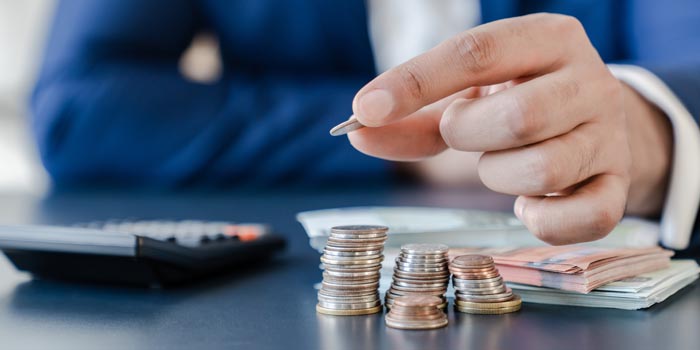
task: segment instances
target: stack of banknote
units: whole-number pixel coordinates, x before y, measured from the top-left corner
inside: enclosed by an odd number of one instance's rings
[[[523,301],[535,303],[591,307],[612,308],[632,310],[647,308],[655,304],[662,302],[672,295],[698,279],[700,268],[694,260],[673,260],[668,268],[609,283],[594,290],[587,294],[565,291],[556,289],[532,286],[514,283],[507,284],[522,297]]]
[[[587,293],[601,286],[611,282],[670,267],[670,258],[674,252],[657,247],[641,248],[609,248],[572,245],[570,246],[555,246],[516,248],[471,249],[470,248],[450,249],[450,256],[474,253],[485,254],[492,256],[501,274],[506,281],[528,285],[546,287],[582,293]]]

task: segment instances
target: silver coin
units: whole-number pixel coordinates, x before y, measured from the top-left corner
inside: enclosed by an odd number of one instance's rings
[[[383,260],[383,256],[377,258],[369,259],[332,259],[322,255],[320,261],[327,265],[373,265],[380,264]]]
[[[400,258],[408,260],[437,260],[441,261],[446,260],[449,264],[449,259],[447,254],[412,254],[404,252],[400,252],[398,256]]]
[[[348,120],[341,123],[337,125],[330,130],[330,136],[341,136],[360,129],[366,127],[358,121],[355,116],[351,116]]]
[[[443,261],[444,262],[434,262],[429,260],[421,261],[414,260],[408,261],[404,260],[400,257],[398,257],[394,260],[396,264],[409,265],[416,266],[437,267],[448,267],[448,263]]]
[[[405,271],[400,269],[394,268],[394,274],[400,277],[415,279],[425,279],[442,278],[449,277],[450,273],[447,270],[431,272],[411,271]]]
[[[364,272],[379,271],[382,267],[381,263],[377,264],[367,265],[347,265],[327,264],[323,264],[324,271],[331,271],[354,272]]]
[[[381,300],[374,301],[376,302],[358,303],[349,304],[343,303],[336,303],[332,302],[320,301],[318,303],[321,307],[329,309],[340,310],[346,310],[367,309],[372,308],[381,305]]]
[[[392,328],[410,330],[433,329],[441,328],[447,326],[449,322],[447,318],[434,321],[411,322],[409,321],[396,321],[389,319],[384,319],[387,326]]]
[[[370,255],[358,256],[340,256],[324,254],[321,256],[325,258],[325,259],[341,261],[359,261],[366,260],[381,259],[383,262],[384,256],[385,255],[381,254]]]
[[[326,247],[345,248],[352,248],[368,250],[367,247],[371,245],[384,244],[384,241],[370,241],[364,242],[360,241],[350,242],[340,242],[331,240],[327,240]]]
[[[355,257],[376,256],[383,255],[383,249],[376,250],[372,251],[337,251],[326,249],[324,249],[324,255],[330,256],[345,257]]]
[[[379,285],[379,281],[375,281],[368,283],[357,283],[353,284],[345,283],[336,283],[329,281],[324,280],[322,283],[322,288],[328,290],[328,289],[339,290],[350,290],[373,289],[377,289]]]
[[[344,225],[340,226],[336,226],[331,228],[331,233],[342,233],[340,234],[347,233],[353,234],[366,233],[384,233],[388,232],[389,228],[385,226],[377,225]]]
[[[413,267],[409,267],[397,266],[396,268],[399,270],[403,272],[410,273],[440,273],[445,272],[449,273],[449,271],[445,268],[427,268]]]
[[[443,287],[447,288],[448,284],[446,283],[409,283],[395,280],[391,283],[396,286],[408,287],[429,288],[434,288]]]
[[[403,263],[414,264],[441,264],[448,265],[449,261],[446,259],[425,259],[411,258],[402,256],[398,256],[396,260]]]
[[[496,288],[496,287],[505,286],[505,284],[501,282],[492,282],[494,283],[476,285],[478,284],[467,284],[453,283],[453,285],[456,289],[465,290],[477,290]]]
[[[445,314],[435,306],[430,305],[428,306],[424,306],[406,307],[402,305],[397,305],[391,309],[392,313],[395,317],[408,317],[406,318],[416,317],[429,316],[439,314]]]
[[[386,320],[391,320],[399,322],[428,322],[446,318],[445,314],[436,307],[434,308],[435,312],[430,314],[424,315],[406,315],[400,314],[394,311],[400,306],[395,306],[386,316]]]
[[[340,294],[341,295],[347,296],[347,300],[350,301],[354,298],[370,297],[374,295],[379,296],[379,292],[376,288],[372,289],[364,290],[356,290],[358,291],[350,290],[331,290],[322,288],[318,291],[318,295],[327,296],[332,299],[333,298],[340,298]],[[346,294],[340,293],[342,292],[349,292]]]
[[[343,288],[360,288],[374,286],[378,285],[379,281],[375,279],[371,279],[365,278],[359,279],[337,278],[339,277],[330,276],[324,273],[323,276],[322,286],[332,288],[338,289]]]
[[[478,285],[492,283],[503,283],[502,275],[494,278],[478,280],[462,279],[455,277],[453,277],[453,284],[474,285]]]
[[[366,239],[387,238],[388,234],[385,232],[375,232],[365,233],[361,232],[357,233],[349,232],[333,232],[328,236],[340,239]]]
[[[378,294],[365,295],[355,296],[334,296],[318,293],[318,300],[324,302],[340,304],[357,304],[374,302],[380,299],[379,298]]]
[[[379,269],[373,271],[351,272],[342,271],[326,270],[325,271],[328,275],[336,277],[355,278],[359,279],[362,278],[380,278]]]
[[[464,294],[460,292],[455,292],[455,298],[460,301],[479,302],[498,302],[507,300],[513,296],[511,289],[507,289],[507,291],[502,293],[489,295],[472,295]]]
[[[368,245],[377,245],[381,244],[382,246],[386,242],[386,238],[380,239],[352,239],[354,240],[346,239],[339,239],[331,237],[328,237],[326,243],[327,245],[344,247],[364,247]]]
[[[439,277],[427,279],[418,279],[402,277],[395,275],[391,277],[395,280],[393,281],[408,283],[436,283],[449,284],[450,280],[450,276]]]
[[[390,309],[392,308],[393,304],[393,299],[396,297],[400,297],[400,295],[392,295],[391,293],[387,292],[385,295],[385,306]],[[442,302],[442,304],[438,305],[437,309],[444,309],[446,308],[448,304],[447,299],[443,296],[437,296],[441,298]]]
[[[326,281],[334,283],[368,283],[375,282],[379,277],[379,272],[374,272],[374,275],[358,276],[351,277],[347,276],[336,276],[328,274],[324,270],[323,277],[323,281]]]
[[[401,247],[401,251],[410,254],[433,254],[431,255],[446,254],[450,248],[448,246],[443,244],[423,243],[414,243],[412,244],[406,244]]]
[[[412,291],[408,291],[398,290],[393,287],[389,287],[391,288],[387,291],[393,296],[391,297],[400,296],[410,296],[429,295],[433,296],[444,297],[445,291],[432,291],[428,292],[418,291],[420,292]]]
[[[335,297],[351,297],[368,296],[373,295],[378,293],[377,288],[373,289],[370,289],[362,291],[354,290],[348,291],[350,290],[337,290],[321,289],[318,293],[326,296]]]
[[[408,287],[396,285],[392,285],[391,288],[396,291],[405,292],[427,293],[440,294],[444,294],[447,290],[447,286],[441,287],[430,287],[432,288],[424,287]]]
[[[490,288],[481,288],[477,289],[473,288],[461,288],[455,287],[460,293],[470,295],[494,295],[506,292],[506,286],[504,285],[494,287]]]
[[[376,244],[366,245],[355,247],[349,247],[337,246],[330,242],[326,244],[325,249],[328,250],[342,252],[363,252],[379,250],[384,250],[384,244]]]
[[[321,290],[318,294],[318,300],[322,300],[331,303],[337,303],[341,304],[343,303],[347,304],[366,303],[372,302],[380,298],[377,292],[369,294],[364,294],[339,296],[326,293]]]

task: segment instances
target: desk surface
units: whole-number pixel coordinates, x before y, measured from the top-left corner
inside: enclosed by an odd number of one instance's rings
[[[124,217],[251,221],[270,222],[289,239],[289,248],[285,254],[268,265],[238,276],[227,276],[176,289],[153,290],[35,281],[15,270],[5,258],[0,256],[0,348],[103,349],[169,349],[186,348],[209,349],[228,348],[251,349],[372,349],[376,348],[419,349],[697,349],[700,342],[700,286],[697,282],[662,304],[643,311],[623,311],[524,304],[520,313],[501,316],[466,315],[449,310],[450,326],[430,331],[400,331],[385,327],[382,314],[356,317],[319,316],[315,311],[316,295],[312,285],[320,280],[319,255],[309,247],[307,237],[293,215],[302,210],[361,205],[428,205],[483,209],[508,209],[513,199],[483,192],[383,191],[369,190],[327,191],[311,194],[302,191],[278,193],[183,193],[179,194],[86,192],[60,193],[41,199],[22,196],[0,196],[0,223],[66,223]]]

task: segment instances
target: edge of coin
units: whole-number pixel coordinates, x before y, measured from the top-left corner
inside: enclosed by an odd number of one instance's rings
[[[383,306],[381,304],[372,308],[362,309],[353,309],[341,310],[329,309],[316,305],[316,311],[321,314],[337,316],[355,316],[375,314],[380,312],[383,310]]]

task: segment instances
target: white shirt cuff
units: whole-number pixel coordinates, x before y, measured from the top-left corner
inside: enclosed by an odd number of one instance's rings
[[[674,136],[674,152],[669,185],[660,225],[660,241],[664,246],[674,249],[686,249],[689,243],[700,203],[700,129],[690,113],[665,83],[654,74],[643,68],[631,65],[608,65],[613,75],[633,88],[650,102],[654,104],[668,116],[672,125]]]

